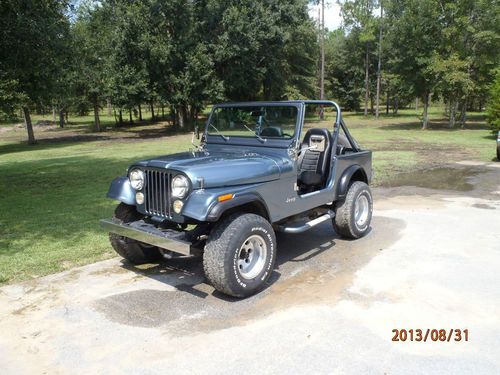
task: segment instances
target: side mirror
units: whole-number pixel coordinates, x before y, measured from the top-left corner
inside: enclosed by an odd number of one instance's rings
[[[200,139],[200,131],[198,125],[196,125],[194,130],[197,141],[198,140]]]

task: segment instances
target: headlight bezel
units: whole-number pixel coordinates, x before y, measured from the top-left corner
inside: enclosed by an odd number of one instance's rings
[[[188,194],[190,190],[190,180],[185,175],[181,174],[176,174],[172,179],[170,189],[171,187],[171,196],[175,198],[182,199],[184,199]],[[176,186],[176,182],[179,182],[177,181],[182,181],[182,186]]]
[[[144,171],[139,168],[134,168],[129,171],[129,176],[128,176],[131,187],[137,191],[141,190],[144,188],[145,180],[145,175]]]

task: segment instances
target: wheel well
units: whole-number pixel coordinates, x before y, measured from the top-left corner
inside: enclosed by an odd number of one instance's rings
[[[337,193],[337,199],[342,200],[344,199],[350,186],[357,181],[363,182],[368,184],[368,178],[366,173],[361,166],[353,165],[343,173],[341,179],[340,177]]]
[[[363,182],[368,183],[368,179],[366,174],[364,170],[361,168],[360,168],[356,170],[356,171],[351,177],[349,184],[353,183],[351,182],[359,181]]]
[[[250,213],[258,215],[264,218],[269,221],[269,216],[266,209],[262,203],[257,201],[247,203],[234,207],[230,208],[223,212],[219,220],[224,218],[235,213]]]

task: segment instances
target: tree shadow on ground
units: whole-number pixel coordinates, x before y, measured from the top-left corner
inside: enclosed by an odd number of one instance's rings
[[[153,128],[123,127],[104,132],[97,133],[58,135],[52,137],[38,138],[36,145],[30,145],[25,141],[13,142],[0,145],[0,155],[13,153],[66,147],[71,146],[77,143],[88,143],[102,141],[114,141],[131,142],[145,140],[159,139],[172,136],[190,134],[189,130],[181,130],[170,127],[164,128]]]
[[[463,126],[457,124],[454,128],[449,128],[447,119],[432,119],[428,124],[427,131],[439,130],[440,131],[447,131],[451,132],[463,130],[488,130],[489,126],[482,121],[478,121],[474,122],[470,121]],[[389,124],[378,126],[378,129],[385,130],[422,130],[422,122],[408,122],[404,123]]]

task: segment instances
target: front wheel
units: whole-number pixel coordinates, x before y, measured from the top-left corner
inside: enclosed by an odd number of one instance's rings
[[[219,291],[230,296],[241,297],[247,297],[262,289],[273,271],[276,255],[276,238],[272,227],[268,221],[262,217],[254,214],[235,214],[224,219],[214,227],[209,236],[204,250],[203,263],[205,274],[210,283]]]
[[[350,185],[345,200],[337,206],[335,218],[332,219],[334,228],[337,233],[346,238],[355,239],[362,237],[368,232],[371,222],[373,206],[373,201],[370,188],[366,183],[360,181],[356,181]]]

